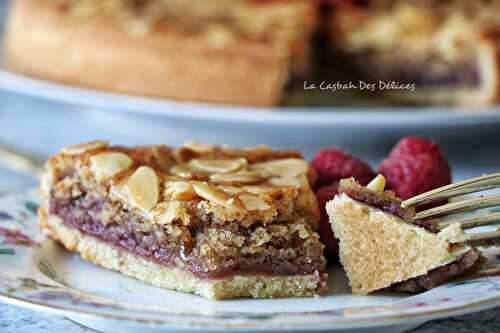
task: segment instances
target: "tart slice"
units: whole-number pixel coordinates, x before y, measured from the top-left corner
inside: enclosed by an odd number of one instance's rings
[[[388,288],[399,291],[418,292],[430,289],[452,278],[462,274],[475,271],[481,268],[485,260],[477,249],[461,244],[465,239],[465,235],[458,225],[453,225],[436,234],[425,227],[410,222],[415,212],[411,209],[405,209],[400,206],[400,201],[390,192],[383,191],[383,185],[376,186],[377,182],[384,183],[382,175],[364,188],[352,179],[345,179],[341,181],[338,195],[328,203],[326,207],[335,237],[339,240],[339,252],[340,260],[348,277],[353,293],[363,295],[379,290]]]
[[[316,232],[319,214],[316,199],[309,186],[314,175],[298,152],[274,151],[264,146],[250,149],[238,149],[190,143],[175,149],[162,145],[131,148],[109,145],[105,142],[95,141],[65,148],[47,162],[41,188],[43,203],[39,213],[41,226],[51,237],[64,245],[68,250],[78,252],[86,260],[160,287],[198,294],[209,298],[220,299],[249,296],[259,298],[312,296],[326,290],[325,260],[322,245]]]

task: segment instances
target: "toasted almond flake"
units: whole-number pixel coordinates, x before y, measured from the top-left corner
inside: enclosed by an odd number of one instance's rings
[[[239,206],[239,202],[230,197],[230,196],[205,182],[197,181],[191,183],[196,193],[202,198],[211,202],[227,208],[236,209],[240,208]]]
[[[152,151],[153,155],[163,171],[168,172],[169,172],[175,163],[169,152],[162,150],[165,146],[153,146]]]
[[[97,140],[93,141],[91,141],[83,143],[72,145],[62,148],[61,152],[66,155],[77,155],[90,151],[98,149],[107,147],[109,144],[107,141]]]
[[[156,172],[151,168],[147,166],[141,166],[133,173],[124,186],[124,190],[128,195],[131,200],[131,203],[142,210],[148,212],[157,204],[159,197],[159,181]]]
[[[174,165],[170,170],[169,172],[177,176],[187,179],[191,179],[193,176],[193,170],[186,164],[177,164],[179,165]]]
[[[301,174],[307,174],[309,168],[309,164],[305,160],[297,158],[287,158],[283,159],[274,160],[252,164],[250,168],[253,170],[262,170],[270,173],[276,176],[283,177],[294,177]]]
[[[258,195],[267,193],[272,189],[268,186],[260,185],[246,185],[248,186],[243,186],[243,190],[251,194]]]
[[[366,187],[370,190],[376,192],[384,191],[386,181],[384,176],[380,174],[378,174]]]
[[[200,153],[204,153],[211,152],[215,150],[215,146],[213,145],[208,144],[204,144],[191,140],[184,142],[184,144],[180,147],[182,148],[189,149],[195,152]]]
[[[92,171],[96,177],[97,181],[103,181],[113,177],[123,171],[128,170],[132,166],[133,162],[132,158],[124,153],[120,152],[107,152],[94,155],[90,158],[90,166]]]
[[[255,184],[268,178],[270,176],[261,171],[251,171],[243,170],[235,172],[223,174],[217,173],[209,176],[210,181],[217,184]]]
[[[188,200],[192,200],[198,196],[193,187],[189,182],[185,181],[170,181],[165,183],[165,189],[164,193],[165,197],[184,201]]]
[[[269,183],[275,186],[280,187],[293,187],[300,188],[304,187],[304,180],[300,177],[278,177],[274,178],[270,178]]]
[[[246,194],[242,194],[238,196],[238,197],[243,204],[246,209],[250,211],[257,210],[266,210],[271,208],[266,202],[259,197],[254,195]]]
[[[198,170],[202,172],[213,173],[228,173],[236,171],[244,167],[248,164],[247,160],[244,158],[238,158],[236,159],[191,159],[188,164],[192,169]]]

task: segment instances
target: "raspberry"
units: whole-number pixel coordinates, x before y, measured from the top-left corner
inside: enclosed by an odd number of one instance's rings
[[[345,178],[353,177],[363,185],[365,185],[375,177],[375,174],[369,165],[357,158],[348,154],[338,148],[322,149],[313,159],[311,162],[312,167],[318,172],[318,178],[317,187],[328,185],[335,181]]]
[[[339,183],[340,182],[336,181],[330,185],[319,188],[316,192],[316,194],[321,213],[321,218],[319,224],[318,233],[319,233],[321,242],[325,245],[325,254],[329,260],[333,261],[337,259],[338,255],[338,243],[333,234],[327,213],[326,212],[325,207],[326,203],[334,197],[338,192]]]
[[[380,171],[386,179],[387,188],[393,190],[401,199],[407,199],[417,195],[451,183],[451,171],[448,163],[438,145],[433,141],[421,138],[413,137],[406,137],[401,140],[393,149],[390,154],[382,163],[380,167]]]

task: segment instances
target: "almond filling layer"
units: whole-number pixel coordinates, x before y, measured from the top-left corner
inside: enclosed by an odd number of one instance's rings
[[[219,279],[241,274],[254,274],[274,276],[309,274],[324,271],[323,245],[318,240],[302,239],[298,233],[291,232],[293,225],[281,224],[266,226],[269,230],[265,230],[258,226],[243,228],[238,223],[220,224],[208,215],[188,228],[180,228],[175,232],[167,232],[164,225],[147,223],[143,218],[106,198],[83,192],[80,196],[73,198],[66,198],[52,194],[50,198],[49,213],[61,217],[65,224],[111,245],[166,266],[179,267],[188,271],[200,278]],[[108,222],[110,216],[118,213],[122,216],[120,222]],[[257,239],[254,235],[267,232],[270,236]],[[268,243],[262,247],[262,239]],[[219,244],[217,249],[213,244]]]

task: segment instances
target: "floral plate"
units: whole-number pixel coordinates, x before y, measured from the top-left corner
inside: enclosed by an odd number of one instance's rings
[[[378,293],[368,296],[355,296],[350,293],[346,278],[338,267],[330,271],[330,291],[324,296],[313,298],[262,300],[245,299],[222,301],[214,301],[191,295],[150,286],[136,280],[85,262],[77,255],[69,253],[56,243],[45,238],[38,228],[36,214],[38,199],[35,190],[0,197],[0,301],[65,316],[84,325],[106,332],[164,332],[185,330],[194,331],[247,331],[340,331],[365,330],[385,332],[396,332],[415,327],[429,320],[479,311],[500,305],[500,277],[478,277],[455,281],[418,295],[410,295],[391,293]],[[492,250],[488,255],[493,264],[500,259]]]

